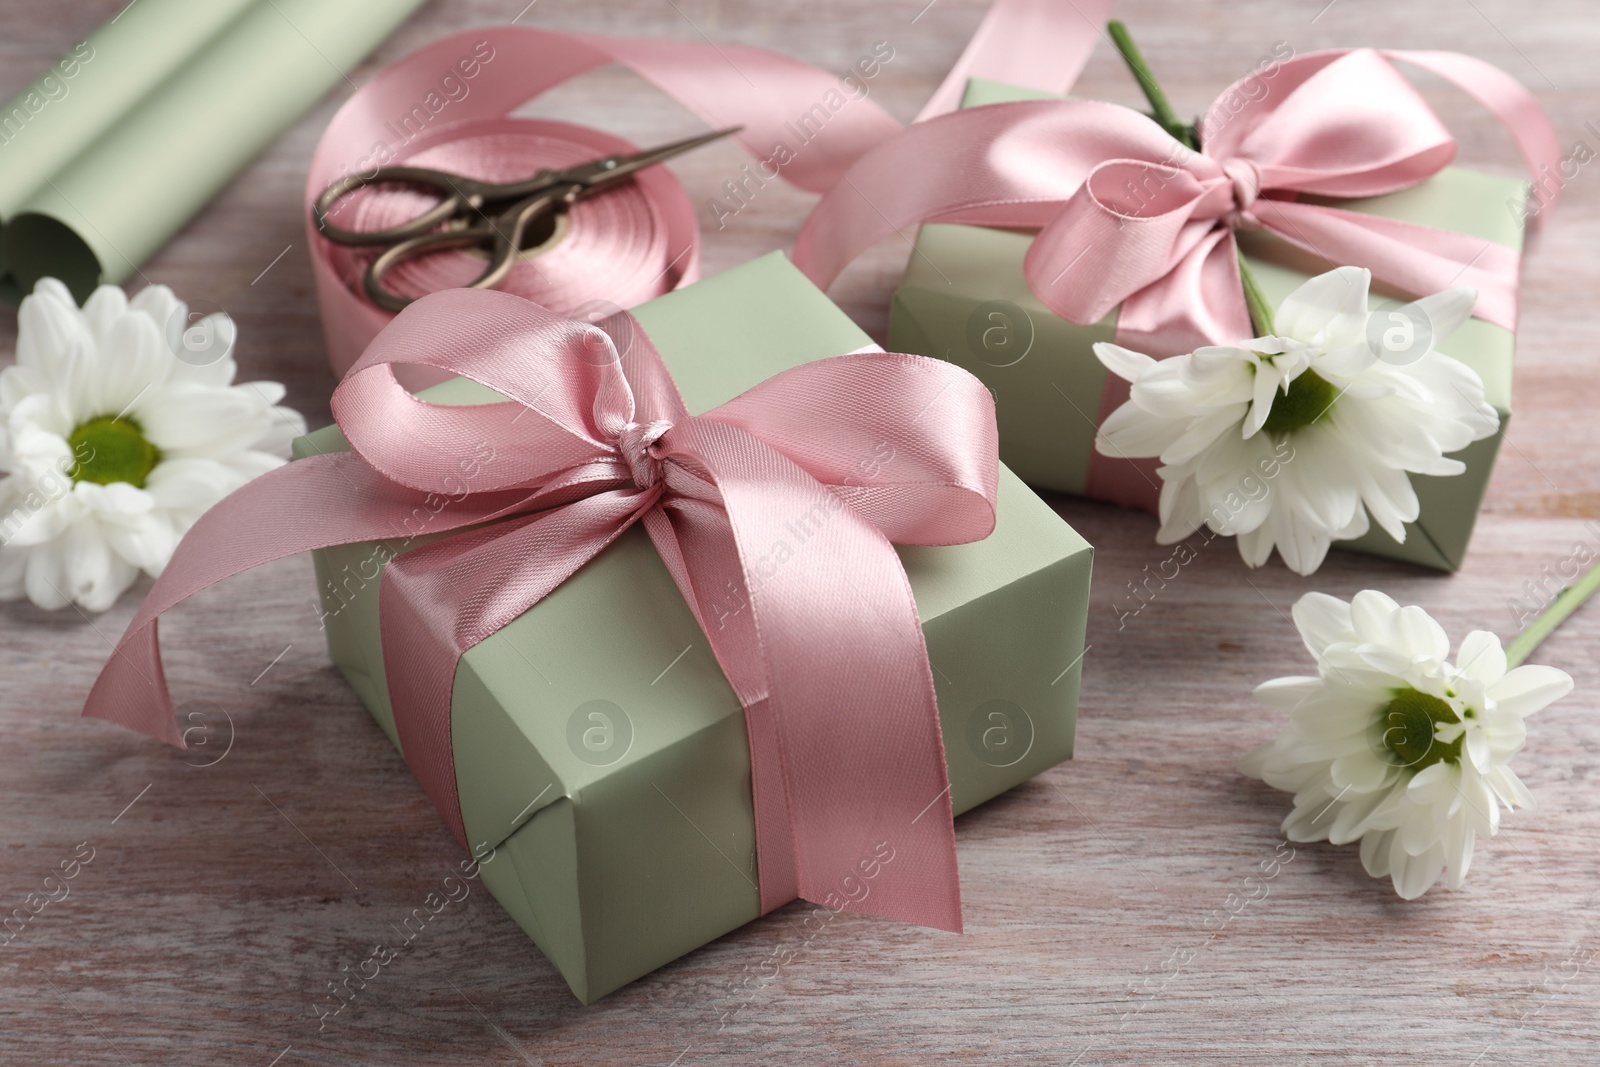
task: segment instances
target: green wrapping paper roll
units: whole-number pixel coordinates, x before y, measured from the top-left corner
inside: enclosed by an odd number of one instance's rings
[[[178,0],[146,0],[131,6],[80,44],[10,101],[0,113],[0,219],[10,219],[64,167],[255,1],[251,0],[213,0],[201,6]]]
[[[172,236],[239,171],[416,9],[423,0],[212,0],[200,6],[179,0],[139,0],[45,73],[0,112],[0,259],[7,275],[2,293],[14,300],[44,274],[62,278],[81,301],[100,282],[120,282]]]

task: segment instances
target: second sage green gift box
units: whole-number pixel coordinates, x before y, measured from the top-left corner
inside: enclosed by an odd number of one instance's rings
[[[1114,340],[1116,310],[1094,325],[1076,325],[1054,315],[1033,293],[1023,274],[1023,259],[1034,237],[1031,232],[931,223],[922,227],[904,279],[894,297],[887,344],[893,350],[947,358],[980,378],[996,397],[1002,460],[1031,485],[1082,495],[1096,431],[1096,418],[1107,372],[1092,352],[1093,343]],[[1498,326],[1472,318],[1439,349],[1471,366],[1483,379],[1487,402],[1500,413],[1500,431],[1454,454],[1468,469],[1454,477],[1410,475],[1421,510],[1400,544],[1375,524],[1367,535],[1337,545],[1443,570],[1460,568],[1510,415],[1514,334]],[[1523,181],[1449,167],[1428,181],[1394,194],[1358,200],[1325,201],[1342,208],[1463,233],[1518,249],[1522,248]],[[1241,233],[1239,242],[1265,295],[1274,306],[1306,280],[1330,268],[1280,240],[1260,231]],[[962,106],[1048,98],[1049,94],[976,80],[969,83]],[[1373,285],[1373,309],[1402,304]]]
[[[453,686],[452,735],[461,808],[469,840],[495,849],[481,869],[484,883],[563,975],[579,999],[589,1002],[759,916],[749,756],[742,710],[648,536],[636,525],[535,607],[463,655]],[[924,627],[943,729],[954,811],[963,812],[1072,755],[1092,548],[1005,467],[1000,468],[996,530],[982,542],[946,547],[899,547]],[[790,366],[859,349],[871,340],[778,253],[649,302],[633,312],[668,365],[690,410],[704,412]],[[330,655],[373,716],[398,748],[385,682],[372,543],[315,552]],[[483,403],[496,395],[457,379],[424,394],[438,403]],[[300,440],[296,455],[347,448],[335,426]]]

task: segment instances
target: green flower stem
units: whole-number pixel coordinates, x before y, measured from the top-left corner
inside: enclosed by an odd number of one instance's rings
[[[1154,120],[1168,133],[1192,150],[1198,150],[1198,137],[1194,125],[1183,121],[1178,117],[1124,24],[1116,19],[1107,23],[1107,31],[1149,102]],[[1242,286],[1254,333],[1258,337],[1273,336],[1275,317],[1271,304],[1266,299],[1241,251],[1237,257]]]
[[[1263,293],[1241,249],[1237,254],[1238,264],[1243,291],[1255,337],[1275,336],[1275,312]]]
[[[1107,25],[1107,32],[1150,103],[1153,119],[1172,136],[1192,150],[1198,150],[1198,143],[1193,124],[1184,122],[1177,115],[1123,23],[1112,19]]]
[[[1518,666],[1579,607],[1600,588],[1600,564],[1596,564],[1576,582],[1561,591],[1530,625],[1514,638],[1506,650],[1508,670]]]

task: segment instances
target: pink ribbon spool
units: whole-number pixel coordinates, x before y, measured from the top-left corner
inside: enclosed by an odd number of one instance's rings
[[[613,309],[643,302],[673,289],[695,267],[697,244],[695,220],[688,196],[668,170],[653,167],[631,182],[573,205],[547,240],[527,252],[499,288],[534,301],[558,313],[580,318],[603,301]],[[446,136],[418,140],[395,161],[435,168],[480,180],[512,182],[544,168],[559,169],[603,155],[635,150],[633,144],[583,126],[543,120],[504,118],[451,127]],[[445,289],[465,287],[484,269],[485,256],[473,249],[427,256],[402,265],[387,277],[395,292],[414,298]],[[356,230],[375,230],[399,224],[425,211],[434,201],[425,193],[392,187],[363,189],[348,197],[338,222]],[[361,297],[363,273],[378,251],[329,244],[320,253],[350,294]]]
[[[698,267],[698,230],[689,196],[668,169],[656,166],[640,173],[633,181],[572,205],[546,240],[525,252],[501,288],[567,316],[593,321],[663,294],[695,278]],[[501,117],[451,125],[418,137],[394,155],[394,162],[436,168],[481,180],[506,181],[524,178],[542,168],[560,168],[608,154],[635,151],[636,145],[592,128],[549,120]],[[392,316],[365,299],[361,275],[379,250],[342,246],[317,237],[311,247],[330,359],[336,373],[342,374]],[[484,269],[485,256],[475,249],[429,255],[402,265],[389,274],[386,284],[400,294],[415,298],[434,292],[467,286]],[[434,203],[426,193],[395,187],[361,189],[344,200],[337,216],[341,225],[360,230],[381,229],[415,217]],[[439,376],[412,369],[402,377],[412,389],[436,383]]]

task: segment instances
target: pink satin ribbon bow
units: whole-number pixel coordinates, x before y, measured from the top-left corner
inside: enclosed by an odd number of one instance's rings
[[[1030,287],[1047,307],[1070,322],[1094,323],[1118,306],[1117,343],[1160,357],[1252,336],[1237,265],[1235,230],[1259,227],[1328,263],[1367,266],[1378,281],[1419,296],[1466,284],[1479,292],[1475,316],[1509,329],[1516,324],[1519,255],[1507,246],[1468,235],[1333,207],[1307,198],[1364,198],[1406,189],[1435,174],[1453,159],[1457,145],[1425,101],[1388,61],[1402,60],[1450,80],[1485,105],[1509,128],[1532,174],[1547,175],[1560,160],[1560,144],[1536,100],[1516,80],[1481,60],[1446,52],[1384,52],[1362,49],[1313,53],[1283,62],[1269,80],[1255,73],[1224,92],[1201,125],[1201,152],[1190,151],[1145,116],[1117,105],[1086,101],[1028,101],[962,110],[915,125],[857,161],[817,206],[798,239],[793,261],[825,288],[852,258],[877,241],[923,221],[1037,229],[1023,267]],[[1138,477],[1132,463],[1093,456],[1088,494],[1154,510],[1158,481]],[[1127,399],[1127,383],[1109,376],[1099,419]]]
[[[403,754],[463,845],[449,723],[451,688],[459,656],[531,607],[636,522],[642,523],[692,610],[747,715],[762,908],[767,911],[799,896],[824,901],[880,839],[896,849],[862,911],[959,931],[960,905],[947,774],[932,680],[912,591],[891,543],[939,545],[980,540],[993,529],[998,462],[993,400],[977,379],[942,361],[872,350],[798,365],[703,415],[690,415],[657,351],[626,313],[608,323],[625,342],[620,353],[603,329],[559,317],[522,298],[494,291],[450,290],[419,299],[381,333],[333,394],[333,411],[353,450],[301,459],[256,479],[211,509],[185,537],[99,677],[84,711],[182,746],[163,675],[156,622],[165,610],[231,574],[301,551],[392,536],[422,507],[432,514],[429,531],[463,531],[392,558],[378,592],[387,679]],[[469,408],[432,404],[403,390],[393,371],[421,365],[477,381],[510,399]],[[887,441],[895,458],[869,474],[860,457],[879,454]],[[776,566],[755,567],[781,542],[789,552]],[[464,481],[462,459],[493,454]],[[731,589],[742,609],[727,611]]]

